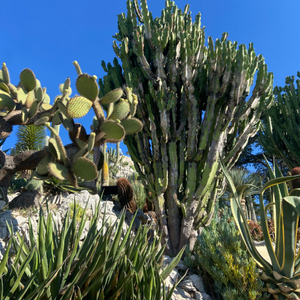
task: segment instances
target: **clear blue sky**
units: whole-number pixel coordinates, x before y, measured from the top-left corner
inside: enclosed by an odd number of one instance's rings
[[[117,15],[126,11],[126,0],[97,1],[93,0],[79,1],[75,0],[27,1],[9,1],[1,1],[0,18],[0,63],[5,62],[9,69],[12,83],[17,85],[19,81],[19,74],[25,68],[31,68],[41,82],[42,87],[46,87],[53,103],[54,97],[60,93],[58,87],[69,76],[72,82],[73,96],[76,92],[74,85],[76,78],[76,73],[72,61],[77,60],[80,64],[82,71],[101,78],[105,75],[101,65],[101,61],[111,62],[115,56],[112,48],[113,36],[117,31]],[[185,4],[189,3],[193,18],[200,11],[202,15],[202,25],[206,26],[205,34],[215,39],[220,38],[225,31],[229,33],[229,40],[248,45],[252,41],[257,54],[262,54],[265,58],[269,71],[273,72],[275,77],[275,85],[284,85],[285,77],[296,74],[300,69],[300,39],[299,22],[300,0],[281,1],[277,0],[201,0],[175,0],[177,7],[184,9]],[[159,16],[166,2],[155,0],[148,0],[148,6],[154,17]],[[16,126],[14,131],[4,144],[3,149],[11,148],[15,143]],[[87,117],[78,120],[89,130],[93,114],[89,113]],[[69,143],[68,134],[61,128],[64,145]],[[127,151],[123,144],[123,154]]]

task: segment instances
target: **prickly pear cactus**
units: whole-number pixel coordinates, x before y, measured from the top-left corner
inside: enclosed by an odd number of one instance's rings
[[[68,180],[76,187],[78,177],[87,181],[95,180],[98,176],[99,166],[97,166],[86,157],[88,153],[92,152],[94,147],[98,147],[107,142],[114,143],[120,142],[128,134],[142,130],[142,123],[134,117],[136,111],[132,106],[131,102],[135,95],[130,95],[130,99],[126,99],[122,88],[117,88],[99,98],[99,87],[97,83],[97,77],[82,73],[79,65],[75,60],[74,64],[78,75],[76,82],[76,87],[79,95],[71,97],[72,92],[70,78],[58,86],[62,94],[55,98],[53,104],[50,104],[50,98],[31,69],[24,69],[20,75],[20,83],[16,86],[11,83],[8,68],[4,62],[0,74],[0,139],[6,138],[12,131],[13,125],[26,125],[33,124],[37,126],[44,125],[48,127],[51,132],[51,137],[46,148],[46,154],[42,156],[33,174],[33,178],[42,180],[53,176],[60,180]],[[95,114],[91,127],[92,131],[88,135],[84,126],[73,120],[84,117],[91,108]],[[65,146],[59,136],[59,128],[62,124],[68,131],[72,143]],[[129,122],[131,118],[135,125],[134,132]],[[109,110],[105,115],[104,110]]]

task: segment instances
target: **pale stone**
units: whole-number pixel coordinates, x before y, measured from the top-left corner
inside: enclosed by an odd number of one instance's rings
[[[173,285],[178,282],[179,278],[179,274],[177,270],[175,268],[174,271],[173,269],[167,278],[166,277],[165,283],[166,289],[171,288],[172,288]]]
[[[203,293],[203,292],[205,293],[204,289],[203,278],[195,274],[191,275],[190,274],[189,278],[193,283],[194,287],[195,286],[199,292]]]
[[[201,293],[197,291],[195,293],[194,291],[195,297],[195,299],[198,300],[212,300],[210,296],[203,292],[204,293]]]
[[[190,279],[184,279],[180,282],[179,287],[181,288],[188,292],[192,291],[196,291],[196,288],[195,288],[192,280]]]
[[[182,289],[178,287],[176,288],[175,288],[171,298],[171,300],[176,300],[189,299],[193,299],[190,294],[185,291]]]

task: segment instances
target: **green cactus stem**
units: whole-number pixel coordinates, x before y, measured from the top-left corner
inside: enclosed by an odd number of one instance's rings
[[[166,6],[160,17],[154,18],[148,8],[146,0],[141,0],[141,11],[138,1],[127,0],[127,15],[121,13],[118,17],[118,29],[113,46],[115,53],[120,60],[114,59],[114,65],[101,63],[107,75],[99,81],[100,89],[99,97],[121,86],[124,87],[130,107],[129,117],[120,122],[126,133],[133,133],[143,125],[143,129],[131,136],[127,135],[124,141],[139,173],[151,194],[151,200],[155,205],[156,214],[163,237],[163,242],[167,243],[166,252],[170,255],[174,255],[188,242],[192,249],[198,227],[209,225],[213,213],[218,190],[223,181],[217,177],[220,171],[219,156],[223,158],[227,168],[232,168],[249,140],[258,130],[261,113],[269,108],[273,103],[272,91],[273,73],[268,73],[263,57],[256,55],[252,44],[247,47],[227,40],[228,34],[224,33],[221,39],[214,41],[210,37],[206,46],[204,30],[201,26],[201,14],[196,15],[194,23],[188,5],[184,11],[178,8],[173,1],[166,0]],[[255,86],[250,94],[251,87],[256,76]]]
[[[78,63],[74,62],[75,67],[78,74],[76,85],[79,96],[72,96],[71,82],[69,77],[59,87],[61,94],[55,97],[52,105],[46,91],[31,69],[24,69],[20,75],[20,83],[15,87],[10,81],[8,69],[4,62],[0,71],[0,139],[8,137],[15,125],[28,125],[33,124],[37,126],[46,125],[51,132],[51,137],[46,147],[42,150],[30,153],[25,152],[15,160],[0,150],[0,187],[6,196],[9,184],[15,173],[21,170],[34,170],[31,177],[41,181],[53,176],[60,180],[69,180],[72,185],[78,187],[77,176],[87,181],[93,181],[98,178],[98,170],[102,165],[88,160],[86,156],[90,153],[95,153],[94,149],[107,142],[117,143],[123,139],[127,133],[120,123],[135,116],[129,114],[132,110],[127,99],[120,99],[125,94],[120,86],[110,93],[99,98],[99,87],[97,81],[97,77],[83,74]],[[92,107],[95,114],[91,128],[92,132],[88,135],[84,126],[74,122],[74,118],[80,118],[86,115]],[[64,146],[59,136],[61,124],[67,129],[72,143]],[[109,108],[109,115],[105,116],[104,110]],[[130,102],[136,96],[130,93]],[[16,162],[21,165],[16,167]]]
[[[33,70],[28,69],[24,69],[20,74],[20,80],[22,85],[27,92],[33,91],[36,86],[36,79],[35,74],[31,71]]]

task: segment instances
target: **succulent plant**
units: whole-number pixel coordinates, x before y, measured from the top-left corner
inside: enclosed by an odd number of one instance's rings
[[[298,116],[300,107],[299,105],[300,101],[300,72],[297,72],[297,78],[295,81],[295,76],[287,76],[285,82],[285,87],[276,86],[274,89],[275,100],[273,106],[262,115],[262,125],[258,136],[260,145],[261,145],[265,152],[269,153],[284,161],[290,170],[296,167],[300,166],[299,144],[300,130],[299,132],[300,124]]]
[[[7,227],[12,235],[0,264],[0,299],[80,299],[84,300],[93,299],[149,299],[158,300],[165,299],[170,300],[175,287],[179,282],[169,291],[165,292],[164,281],[178,263],[183,253],[184,249],[174,259],[170,265],[162,269],[162,258],[164,248],[160,249],[159,239],[155,239],[152,245],[148,243],[147,235],[148,229],[141,226],[134,236],[131,232],[134,220],[130,223],[127,232],[123,232],[125,213],[121,214],[120,219],[108,227],[104,213],[101,227],[98,231],[98,222],[101,217],[100,200],[90,222],[86,238],[80,244],[80,240],[87,218],[85,214],[87,207],[79,212],[79,208],[74,201],[72,213],[68,212],[60,230],[56,225],[50,211],[46,219],[41,209],[38,224],[38,236],[34,236],[31,222],[29,217],[29,235],[30,243],[26,244],[23,237],[17,232],[15,236],[12,225]],[[8,265],[12,245],[16,254],[11,266]],[[83,216],[78,224],[79,213]]]
[[[133,189],[129,181],[125,178],[121,178],[117,180],[118,192],[118,198],[122,208],[126,208],[126,210],[128,210],[132,213],[134,213],[136,211],[137,207],[137,205],[134,198],[134,194]]]
[[[3,63],[0,75],[0,139],[5,139],[12,131],[14,125],[24,125],[47,126],[51,132],[51,137],[48,141],[48,145],[36,153],[29,153],[25,151],[15,158],[14,169],[11,162],[7,162],[10,158],[3,154],[3,168],[0,172],[0,186],[5,194],[16,169],[36,169],[33,173],[33,178],[43,180],[53,176],[62,181],[68,179],[73,186],[77,187],[77,176],[87,181],[92,181],[98,177],[99,165],[97,166],[85,157],[95,149],[105,143],[110,142],[116,143],[121,141],[127,134],[131,134],[142,129],[142,123],[133,117],[137,111],[132,106],[136,106],[137,98],[133,93],[128,94],[128,99],[125,99],[123,89],[119,87],[99,98],[99,87],[96,81],[96,76],[91,76],[87,74],[83,74],[78,63],[74,62],[77,73],[76,88],[80,95],[71,97],[70,77],[64,83],[59,85],[60,90],[62,94],[56,97],[53,104],[50,104],[50,98],[31,69],[24,69],[20,75],[20,82],[16,87],[11,83],[7,66]],[[74,119],[84,117],[92,107],[95,114],[92,127],[92,132],[88,135],[83,125],[75,123]],[[69,132],[72,143],[65,146],[59,136],[60,125],[64,126]],[[109,109],[109,114],[105,116],[104,109]],[[28,157],[32,157],[31,164],[28,163]],[[125,122],[132,118],[132,122]],[[19,167],[22,162],[23,167]]]
[[[266,282],[266,290],[273,295],[275,299],[300,299],[299,287],[300,281],[299,271],[300,269],[299,252],[296,256],[296,248],[298,229],[298,222],[300,214],[300,196],[299,189],[294,189],[289,192],[286,182],[300,177],[299,175],[283,177],[275,161],[273,171],[268,162],[267,163],[270,179],[263,187],[260,197],[260,220],[264,238],[271,263],[265,260],[260,254],[253,243],[252,237],[248,227],[240,204],[240,200],[244,189],[249,185],[235,187],[230,177],[223,164],[221,163],[223,171],[232,190],[231,205],[232,212],[237,226],[248,251],[263,270],[261,279]],[[273,247],[266,216],[270,207],[274,207],[275,249]],[[263,198],[264,192],[271,187],[271,201],[265,208]]]
[[[261,113],[269,108],[273,103],[272,91],[273,74],[268,72],[262,55],[256,56],[252,42],[249,47],[227,40],[228,33],[224,33],[222,37],[214,42],[211,37],[206,41],[200,13],[193,20],[187,4],[183,11],[177,7],[173,1],[167,0],[160,17],[154,18],[148,8],[147,1],[127,0],[127,14],[123,13],[118,16],[118,31],[114,37],[113,48],[117,57],[112,64],[103,62],[102,66],[107,74],[99,80],[101,96],[120,86],[125,86],[127,99],[130,106],[130,114],[136,112],[136,119],[132,117],[122,120],[120,124],[129,132],[134,133],[140,126],[137,118],[144,124],[143,129],[136,134],[126,136],[124,140],[137,171],[142,178],[147,191],[151,192],[164,242],[168,243],[167,250],[169,255],[174,255],[186,244],[194,245],[197,228],[210,224],[218,194],[222,186],[222,178],[217,177],[220,171],[219,156],[223,158],[227,167],[232,168],[251,136],[255,135],[259,128]]]

